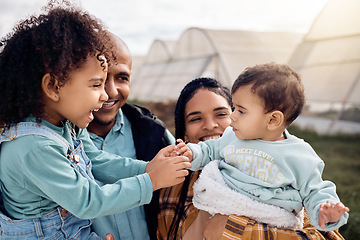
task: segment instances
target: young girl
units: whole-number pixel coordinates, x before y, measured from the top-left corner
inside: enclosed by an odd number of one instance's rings
[[[0,105],[0,126],[3,130],[0,136],[1,149],[0,154],[0,171],[2,207],[0,217],[1,239],[39,239],[100,239],[96,234],[90,232],[91,218],[119,212],[150,202],[154,190],[180,183],[188,173],[185,169],[192,166],[185,157],[169,157],[164,154],[171,149],[162,151],[149,163],[128,158],[123,158],[100,151],[93,145],[85,129],[93,119],[93,112],[98,110],[108,98],[104,90],[107,68],[106,35],[98,21],[85,12],[70,7],[51,6],[47,14],[34,16],[14,27],[14,33],[1,41],[0,66],[0,94],[2,98]],[[100,187],[95,183],[94,178],[108,184]]]

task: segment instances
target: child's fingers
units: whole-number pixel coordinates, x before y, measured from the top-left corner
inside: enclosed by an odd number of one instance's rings
[[[332,202],[331,200],[327,200],[327,202],[320,205],[320,209],[323,211],[326,211],[332,208],[333,206]]]
[[[333,204],[332,200],[327,200],[326,205],[326,206],[330,208],[331,206],[332,208]]]
[[[319,216],[318,217],[318,222],[319,226],[323,229],[325,228],[325,224],[327,221],[327,217],[326,215],[321,208],[320,206]]]
[[[184,147],[177,150],[178,155],[183,155],[188,152],[190,152],[190,149],[186,147]]]
[[[188,166],[190,164],[191,166],[191,163],[189,159],[187,157],[183,156],[178,156],[170,158],[167,160],[172,162],[170,163],[177,164],[184,164]]]
[[[176,174],[176,179],[178,182],[179,183],[183,182],[184,181],[186,176],[189,174],[189,170],[183,168],[183,169],[177,171]]]
[[[163,148],[158,152],[157,156],[160,156],[158,157],[163,156],[168,157],[173,155],[173,154],[177,149],[175,145],[169,145]]]
[[[190,169],[192,166],[191,162],[185,162],[184,165],[185,163],[184,169]]]
[[[186,151],[186,152],[182,154],[184,156],[188,158],[190,159],[188,160],[192,160],[193,156],[191,151]]]
[[[179,169],[190,169],[192,166],[191,162],[188,161],[188,157],[187,159],[186,157],[187,161],[182,161],[178,163],[179,167]]]
[[[176,142],[177,142],[176,149],[176,153],[177,155],[181,155],[186,157],[190,160],[194,159],[193,158],[193,157],[192,153],[190,149],[181,139],[177,139]]]
[[[177,169],[175,173],[174,172],[174,177],[176,177],[175,181],[176,183],[174,184],[176,184],[180,183],[184,181],[186,176],[189,174],[188,168],[191,168],[191,164],[192,163],[188,162],[181,161],[176,164],[176,169]]]
[[[172,160],[175,165],[177,172],[182,172],[183,170],[186,171],[186,175],[182,175],[180,176],[184,176],[188,175],[188,170],[186,169],[191,169],[192,165],[188,158],[184,156],[178,156],[176,159]]]
[[[346,207],[340,202],[333,205],[333,202],[329,199],[326,203],[320,204],[318,219],[318,223],[321,228],[324,229],[326,224],[329,222],[337,222],[341,217],[344,213],[349,211],[349,208]]]
[[[183,143],[178,143],[176,146],[177,150],[185,149],[189,149],[188,148],[186,144],[182,142]]]
[[[338,203],[334,205],[334,209],[335,209],[340,212],[341,210],[345,208],[343,204],[342,203]]]
[[[160,150],[161,151],[172,151],[177,148],[176,147],[175,145],[174,145],[169,145]]]
[[[176,146],[180,148],[186,146],[185,141],[184,143],[181,139],[177,139],[176,142]]]
[[[349,208],[344,206],[344,204],[340,202],[334,205],[335,210],[336,209],[340,212],[342,213],[349,212]]]
[[[178,178],[181,178],[187,176],[189,173],[189,171],[185,169],[181,169],[183,170],[179,170],[178,173]]]
[[[321,204],[320,205],[320,211],[324,211],[328,209],[329,207],[327,203],[323,203]]]
[[[323,229],[325,229],[325,224],[321,224],[320,227]]]
[[[184,156],[176,156],[172,157],[166,157],[161,159],[160,163],[154,166],[146,171],[150,177],[153,187],[154,191],[161,188],[172,186],[179,183],[183,181],[188,174],[188,170],[185,168],[191,168],[191,164],[188,158]]]

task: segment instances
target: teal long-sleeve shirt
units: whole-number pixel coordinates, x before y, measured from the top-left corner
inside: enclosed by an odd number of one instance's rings
[[[143,240],[150,239],[147,225],[147,221],[150,221],[150,214],[147,215],[148,219],[146,218],[144,206],[138,206],[140,207],[133,208],[127,211],[94,219],[92,226],[92,228],[99,236],[105,238],[106,233],[112,233],[115,239],[123,240],[126,239],[139,239]],[[136,158],[136,149],[132,131],[132,124],[123,112],[121,108],[117,114],[115,124],[105,138],[103,138],[93,133],[89,132],[90,137],[94,144],[97,148],[105,151],[127,157]],[[150,117],[146,118],[139,114],[136,120],[138,124],[142,124],[142,126],[149,126]],[[153,129],[151,133],[147,138],[156,141],[159,136],[159,130],[155,130]],[[167,134],[170,142],[175,143],[175,139],[167,129],[163,134]],[[157,230],[149,228],[151,232]],[[151,119],[151,123],[155,123],[155,121]],[[134,107],[133,109],[136,109],[136,114],[138,109]],[[143,145],[139,147],[147,147]]]
[[[199,144],[188,144],[193,153],[192,170],[197,170],[202,169],[210,160],[222,160],[219,165],[220,171],[225,181],[231,188],[257,200],[263,202],[281,207],[291,212],[299,212],[304,205],[310,218],[310,223],[319,229],[318,220],[319,207],[321,203],[326,203],[327,200],[332,200],[334,204],[340,202],[336,192],[336,186],[331,181],[322,181],[322,174],[324,167],[324,163],[311,147],[308,143],[286,132],[287,139],[280,141],[246,140],[237,139],[231,127],[228,127],[221,138],[198,143]],[[325,230],[328,231],[336,229],[345,224],[348,218],[348,213],[345,213],[338,222],[327,224]]]
[[[143,161],[123,157],[98,150],[91,141],[86,130],[80,130],[76,137],[83,142],[85,151],[92,163],[94,178],[109,184],[100,187],[94,180],[89,180],[84,177],[71,166],[64,149],[58,142],[38,135],[30,135],[17,138],[9,142],[1,143],[0,160],[0,178],[2,182],[1,189],[5,208],[9,216],[18,219],[24,219],[40,217],[52,211],[60,205],[79,218],[90,219],[127,210],[150,202],[153,190],[149,175],[144,173],[147,163]],[[51,129],[72,143],[70,130],[67,124],[62,127],[57,127],[43,120],[42,124]],[[25,121],[35,121],[32,117]]]

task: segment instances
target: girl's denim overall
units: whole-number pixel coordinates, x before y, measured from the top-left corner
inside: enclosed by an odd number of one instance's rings
[[[65,209],[59,206],[59,207],[50,213],[44,216],[39,218],[20,220],[15,220],[8,217],[1,212],[0,213],[0,239],[74,239],[102,239],[95,234],[90,232],[91,220],[79,219]],[[74,150],[72,151],[69,146],[69,142],[64,138],[50,129],[44,126],[29,122],[22,122],[24,123],[19,123],[15,126],[10,128],[0,135],[0,143],[6,141],[10,141],[18,137],[35,134],[44,136],[54,140],[61,144],[68,152],[68,158],[72,167],[73,167],[83,175],[86,179],[94,179],[94,178],[91,172],[91,163],[86,155],[81,141],[76,139],[75,134],[72,134],[73,138]],[[2,208],[2,198],[0,194],[1,202],[0,204]]]

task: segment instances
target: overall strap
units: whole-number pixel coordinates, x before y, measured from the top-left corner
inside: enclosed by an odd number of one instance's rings
[[[14,125],[12,125],[7,129],[0,135],[0,144],[6,141],[10,141],[18,137],[29,135],[40,135],[51,139],[59,143],[63,146],[65,150],[67,150],[69,146],[69,142],[63,137],[54,131],[47,127],[36,123],[30,122],[21,122]]]
[[[36,123],[30,122],[19,122],[21,123],[11,125],[8,129],[4,130],[0,135],[0,143],[10,141],[18,137],[29,135],[40,135],[46,137],[55,141],[61,144],[65,150],[66,152],[69,147],[69,144],[67,140],[49,128],[45,126]],[[4,209],[2,200],[1,191],[0,192],[0,214],[5,212],[5,209]],[[0,185],[2,185],[2,183],[0,180]]]

